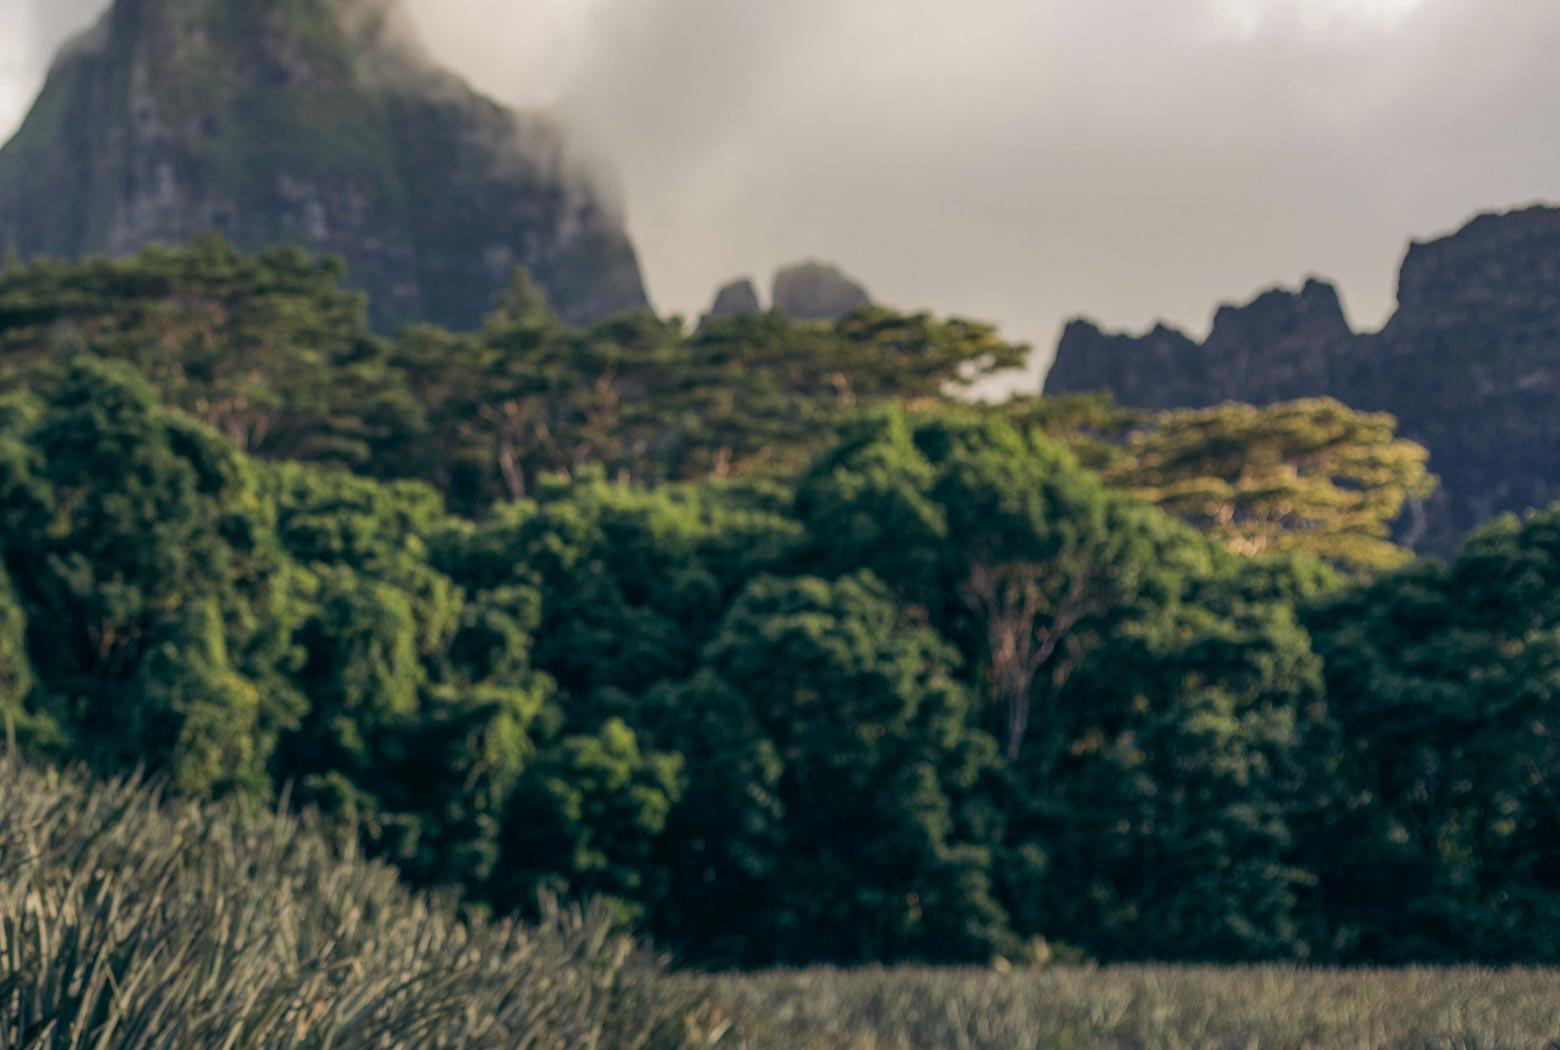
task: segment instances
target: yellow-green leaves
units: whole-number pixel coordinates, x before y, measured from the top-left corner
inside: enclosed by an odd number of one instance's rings
[[[1263,407],[1234,404],[1149,417],[1125,442],[1125,457],[1103,468],[1106,482],[1129,490],[1209,533],[1243,557],[1302,551],[1350,572],[1376,571],[1406,563],[1412,554],[1394,541],[1393,529],[1406,507],[1429,496],[1435,484],[1427,469],[1428,454],[1422,447],[1397,437],[1395,421],[1388,415],[1356,412],[1328,398]]]

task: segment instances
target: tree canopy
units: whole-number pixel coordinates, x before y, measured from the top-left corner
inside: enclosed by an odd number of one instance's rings
[[[209,242],[120,262],[23,265],[0,278],[0,719],[20,747],[111,771],[144,765],[183,793],[309,807],[416,883],[441,888],[470,907],[525,911],[544,894],[599,898],[695,965],[1029,958],[1053,941],[1104,960],[1560,961],[1560,819],[1553,726],[1560,674],[1560,512],[1492,525],[1450,565],[1411,561],[1390,539],[1396,518],[1429,487],[1423,451],[1397,439],[1391,421],[1324,402],[1146,417],[1082,399],[977,406],[957,396],[967,380],[1020,354],[986,326],[867,308],[838,323],[797,324],[771,315],[684,325],[639,314],[580,331],[560,323],[524,281],[482,332],[372,334],[332,266],[286,250],[251,256]]]

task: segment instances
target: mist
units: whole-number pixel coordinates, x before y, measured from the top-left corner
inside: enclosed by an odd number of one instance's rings
[[[1552,131],[1560,84],[1560,6],[1548,0],[918,0],[410,0],[432,52],[495,98],[561,114],[587,153],[615,173],[657,307],[696,316],[724,280],[750,274],[764,284],[777,265],[811,256],[838,262],[889,304],[985,318],[1036,347],[1035,374],[1048,362],[1061,323],[1077,314],[1132,330],[1163,320],[1202,333],[1216,305],[1315,274],[1338,280],[1357,326],[1375,327],[1391,312],[1396,268],[1408,241],[1447,233],[1477,212],[1560,198],[1560,140]],[[10,0],[0,19],[0,132],[15,127],[60,40],[92,19],[102,0]]]

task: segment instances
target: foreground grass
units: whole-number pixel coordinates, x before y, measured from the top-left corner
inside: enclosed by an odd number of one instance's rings
[[[1279,969],[1060,969],[1002,974],[979,970],[817,970],[736,977],[673,976],[603,917],[560,910],[539,926],[457,920],[437,902],[402,889],[390,869],[340,854],[326,840],[295,820],[267,812],[240,816],[205,805],[171,802],[132,780],[97,785],[76,774],[44,771],[0,757],[0,1050],[491,1048],[507,1050],[1322,1050],[1544,1050],[1560,1038],[1560,971],[1429,971],[1330,973]]]
[[[1145,967],[1102,970],[1059,969],[998,975],[987,971],[878,970],[845,973],[823,970],[711,979],[702,986],[729,1009],[770,1019],[764,1035],[779,1047],[843,1047],[854,1050],[1414,1050],[1560,1050],[1560,971],[1480,971],[1314,972],[1280,968],[1218,969]]]
[[[694,989],[671,981],[657,963],[602,918],[561,912],[540,927],[457,921],[435,903],[401,889],[390,869],[339,855],[324,839],[286,817],[263,813],[240,819],[207,806],[168,802],[133,781],[96,785],[77,775],[43,772],[0,757],[0,1050],[220,1050],[224,1048],[497,1048],[527,1050],[676,1050],[733,1045],[735,1037],[707,1015]]]

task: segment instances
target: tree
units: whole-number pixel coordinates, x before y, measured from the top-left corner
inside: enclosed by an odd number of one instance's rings
[[[251,467],[214,433],[159,407],[146,383],[123,367],[83,359],[42,393],[42,408],[8,438],[0,464],[0,548],[28,625],[28,649],[45,705],[78,754],[111,769],[146,763],[167,771],[179,788],[194,792],[239,790],[263,795],[270,786],[265,767],[277,740],[301,715],[301,699],[286,680],[288,642],[296,610],[290,594],[291,573]]]
[[[0,275],[0,348],[10,379],[42,364],[64,365],[81,353],[131,363],[169,403],[216,430],[247,454],[364,465],[386,433],[406,426],[403,415],[410,410],[385,362],[385,348],[369,330],[362,296],[342,290],[343,267],[337,260],[318,260],[296,247],[245,255],[220,239],[207,236],[182,249],[151,248],[127,260],[95,259],[76,264],[41,260]]]
[[[456,579],[472,593],[524,583],[537,589],[543,609],[536,639],[536,662],[559,683],[571,729],[594,733],[607,717],[633,717],[632,706],[660,681],[684,679],[694,671],[727,606],[750,578],[784,560],[796,542],[797,527],[781,515],[785,497],[765,487],[735,484],[667,487],[649,491],[611,484],[597,473],[543,485],[532,502],[502,509],[469,533],[451,536],[441,556]]]
[[[623,919],[642,923],[660,903],[666,889],[663,871],[651,862],[652,850],[684,788],[681,757],[643,748],[637,733],[621,719],[608,719],[595,734],[567,735],[550,742],[519,784],[508,809],[504,825],[502,862],[491,889],[496,901],[510,908],[534,909],[540,895],[550,893],[580,899],[599,899],[615,905]]]
[[[35,745],[37,736],[48,733],[48,724],[33,711],[31,703],[34,679],[26,643],[27,629],[25,613],[11,583],[9,575],[0,562],[0,715],[5,731],[28,745]]]
[[[437,567],[431,545],[457,529],[436,493],[419,483],[384,484],[318,468],[287,465],[268,471],[268,491],[277,504],[280,540],[301,564],[307,611],[293,639],[302,658],[293,678],[309,700],[308,711],[281,741],[274,767],[276,779],[295,783],[297,799],[363,829],[372,845],[418,882],[479,888],[497,872],[510,800],[538,753],[536,738],[550,718],[553,684],[531,666],[532,639],[540,617],[540,596],[519,582],[470,595]]]
[[[1074,680],[1062,759],[1042,778],[1031,767],[1015,766],[1005,773],[1008,824],[1003,889],[1019,930],[1084,945],[1107,960],[1173,959],[1227,962],[1308,957],[1315,929],[1304,910],[1314,876],[1303,866],[1292,820],[1313,807],[1311,755],[1320,736],[1321,666],[1289,606],[1265,596],[1266,582],[1246,580],[1247,569],[1226,564],[1194,583],[1189,599],[1110,637]]]
[[[1237,404],[1157,415],[1132,431],[1125,443],[1125,456],[1103,467],[1106,482],[1132,492],[1215,537],[1242,556],[1301,551],[1355,574],[1406,564],[1412,553],[1392,541],[1393,528],[1409,504],[1429,497],[1435,482],[1426,470],[1428,452],[1417,444],[1395,437],[1396,421],[1389,415],[1356,412],[1331,399],[1312,399],[1262,408]]]
[[[1048,720],[1073,674],[1112,622],[1155,591],[1174,587],[1178,566],[1165,553],[1172,535],[1145,509],[1111,494],[1062,447],[1036,435],[1027,435],[991,415],[969,411],[916,418],[895,411],[866,418],[812,468],[798,492],[798,512],[816,543],[815,556],[824,567],[870,567],[960,646],[991,699],[1008,761],[1018,760],[1036,722]],[[1054,739],[1042,723],[1041,763],[1054,759]]]
[[[1332,767],[1336,789],[1308,837],[1323,877],[1319,895],[1344,958],[1388,962],[1412,960],[1551,960],[1560,949],[1555,933],[1560,911],[1560,808],[1553,786],[1560,778],[1560,749],[1554,729],[1560,708],[1560,515],[1552,511],[1520,521],[1507,517],[1474,536],[1453,565],[1421,564],[1311,605],[1305,619],[1326,662],[1328,702],[1339,739]]]
[[[957,802],[993,756],[990,740],[966,728],[969,695],[950,673],[958,657],[934,632],[906,617],[886,587],[867,573],[831,582],[810,578],[757,580],[737,599],[695,678],[660,695],[658,723],[665,742],[689,755],[687,800],[673,814],[664,854],[674,867],[674,892],[660,930],[675,942],[696,934],[699,944],[723,949],[725,962],[886,961],[905,958],[988,959],[1005,945],[1006,920],[989,893],[989,852],[962,837]],[[692,929],[669,923],[693,919]]]
[[[0,530],[0,713],[8,732],[29,743],[37,730],[33,699],[35,680],[29,652],[26,611],[6,569],[5,534]],[[0,478],[19,478],[27,468],[30,453],[25,443],[25,436],[39,408],[33,400],[14,397],[0,399]],[[20,496],[18,492],[0,486],[0,497]]]

